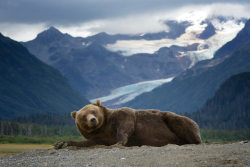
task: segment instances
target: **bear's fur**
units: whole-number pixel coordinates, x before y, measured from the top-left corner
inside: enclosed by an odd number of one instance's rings
[[[108,146],[116,144],[127,146],[140,146],[144,145],[155,146],[163,146],[169,144],[175,144],[179,145],[188,144],[201,144],[201,139],[198,125],[192,120],[186,117],[175,114],[171,112],[163,112],[156,110],[136,110],[129,108],[109,109],[101,105],[100,99],[94,103],[86,106],[81,109],[82,110],[72,112],[71,114],[75,121],[77,127],[82,136],[89,140],[79,142],[71,141],[57,142],[54,147],[58,149],[70,146],[87,147],[97,145],[104,145]]]

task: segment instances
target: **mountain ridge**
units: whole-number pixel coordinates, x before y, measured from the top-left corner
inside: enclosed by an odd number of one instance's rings
[[[59,71],[44,63],[28,52],[28,50],[19,43],[1,35],[0,36],[0,75],[1,84],[0,95],[1,102],[0,108],[1,114],[6,118],[10,118],[16,116],[26,115],[37,112],[48,111],[54,112],[58,111],[59,113],[68,112],[72,110],[76,110],[80,108],[89,103],[89,101],[83,97],[71,88],[66,78],[63,78]]]
[[[53,28],[39,34],[37,38],[31,41],[22,44],[29,49],[30,52],[46,63],[59,70],[63,76],[67,77],[72,87],[88,98],[97,98],[109,94],[110,90],[123,86],[143,81],[155,79],[172,77],[178,74],[187,68],[191,63],[187,57],[177,57],[179,53],[167,48],[159,49],[159,52],[152,54],[146,54],[142,53],[127,57],[119,54],[119,53],[108,50],[99,40],[87,41],[82,38],[76,38],[60,33],[61,38],[55,37],[53,41],[49,43],[44,42],[40,42],[41,36],[51,36],[47,34],[54,33],[54,28]],[[104,36],[110,36],[105,33],[101,33],[91,37],[93,38]],[[57,30],[55,35],[57,36],[58,32]],[[62,41],[57,39],[64,39]]]
[[[154,108],[162,110],[170,110],[174,112],[192,112],[203,105],[207,99],[212,97],[214,93],[224,81],[232,75],[242,72],[246,71],[250,71],[250,58],[249,54],[250,42],[249,34],[250,30],[250,21],[249,19],[246,25],[243,30],[239,32],[239,36],[245,39],[245,35],[248,41],[242,40],[243,42],[236,47],[237,49],[232,55],[224,59],[224,61],[219,64],[207,69],[196,75],[190,75],[185,71],[179,76],[173,79],[173,81],[155,89],[149,93],[145,93],[137,97],[133,100],[123,105],[128,107],[137,108]],[[226,48],[228,44],[230,46],[232,42],[229,42],[223,46]],[[187,75],[187,77],[184,76]]]

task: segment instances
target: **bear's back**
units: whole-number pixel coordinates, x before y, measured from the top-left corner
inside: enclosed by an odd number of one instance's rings
[[[179,140],[179,139],[169,128],[165,122],[163,115],[166,112],[162,112],[158,110],[135,110],[136,120],[134,132],[131,136],[128,141],[127,146],[146,145],[157,146],[161,146],[165,145],[169,143],[174,143],[178,144]]]

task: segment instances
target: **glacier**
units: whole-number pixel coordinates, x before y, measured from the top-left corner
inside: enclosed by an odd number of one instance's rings
[[[118,40],[117,42],[113,44],[109,44],[105,46],[107,49],[113,52],[117,52],[118,51],[124,56],[131,56],[138,53],[147,53],[152,54],[159,50],[160,48],[165,47],[169,47],[172,45],[184,46],[184,47],[189,45],[190,44],[197,43],[197,41],[179,41],[171,39],[152,40],[147,40],[141,39],[143,40]],[[198,42],[202,42],[201,40]]]
[[[192,61],[191,67],[198,61],[209,59],[213,58],[214,53],[227,42],[232,40],[237,34],[244,26],[244,22],[240,21],[243,18],[225,17],[226,21],[220,21],[217,16],[210,16],[207,12],[203,11],[191,11],[172,19],[178,22],[188,21],[192,25],[187,27],[184,34],[182,34],[179,38],[175,39],[170,39],[166,38],[158,40],[119,40],[113,44],[109,44],[105,46],[108,50],[115,52],[119,52],[122,56],[131,56],[138,53],[144,53],[153,54],[163,47],[169,47],[173,45],[176,45],[181,47],[185,47],[192,44],[197,43],[201,44],[197,47],[197,51],[189,51],[182,54],[181,56],[188,56]],[[204,40],[198,38],[199,34],[202,33],[207,25],[207,21],[210,21],[215,28],[216,34],[208,39]],[[203,45],[203,46],[207,44],[208,48],[202,50],[198,48]]]
[[[102,97],[90,100],[90,102],[94,102],[98,99],[100,99],[102,103],[109,102],[107,101],[112,101],[112,105],[109,106],[119,105],[123,103],[127,102],[134,99],[137,96],[145,92],[149,92],[153,90],[155,88],[160,86],[165,83],[171,82],[174,77],[171,77],[171,78],[156,80],[139,82],[139,83],[129,85],[125,86],[112,90],[110,94],[107,96]]]
[[[184,47],[197,43],[199,44],[196,51],[192,51],[178,52],[182,54],[177,57],[187,56],[192,62],[189,68],[195,65],[198,61],[214,58],[213,57],[216,51],[229,41],[231,41],[244,26],[244,22],[241,21],[241,18],[237,18],[229,17],[222,21],[216,16],[209,16],[205,11],[195,12],[192,11],[182,15],[175,18],[176,22],[186,21],[190,22],[191,26],[187,27],[184,34],[183,34],[178,38],[174,39],[170,39],[166,38],[158,40],[119,40],[112,44],[104,45],[107,49],[114,52],[118,52],[124,56],[132,56],[138,53],[144,53],[153,54],[157,52],[160,48],[165,47],[169,47],[173,45]],[[137,96],[145,92],[151,91],[155,88],[165,83],[170,82],[174,78],[170,78],[166,79],[157,80],[142,82],[118,88],[114,90],[107,96],[96,98],[111,106],[118,106],[123,103],[127,102],[133,99]],[[203,32],[208,22],[212,23],[215,29],[216,34],[205,40],[199,38],[199,34]],[[91,102],[95,101],[97,99],[92,99]]]
[[[235,30],[230,32],[224,33],[226,32],[219,32],[213,36],[206,40],[201,44],[197,47],[199,48],[202,45],[206,45],[210,48],[208,49],[206,49],[194,51],[189,51],[185,53],[182,54],[182,56],[188,56],[192,61],[191,65],[188,67],[191,68],[197,62],[199,61],[213,58],[214,55],[216,51],[229,41],[230,41],[235,38],[237,34],[243,27],[237,27],[239,28]]]

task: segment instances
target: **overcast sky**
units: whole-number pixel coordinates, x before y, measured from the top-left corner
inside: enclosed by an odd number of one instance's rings
[[[38,33],[47,29],[51,26],[58,28],[62,32],[71,34],[73,36],[83,36],[83,37],[104,31],[111,34],[121,33],[132,34],[151,32],[155,32],[169,29],[161,22],[165,19],[170,19],[175,17],[190,10],[202,10],[211,14],[215,13],[225,15],[231,15],[239,17],[250,17],[250,0],[0,0],[0,32],[6,36],[8,36],[15,40],[22,41],[26,41],[35,38]]]

